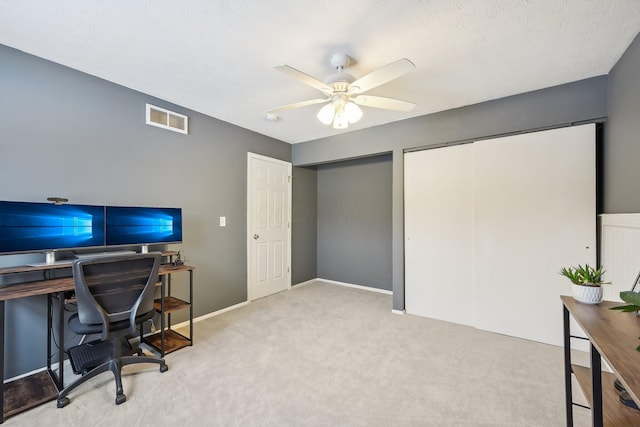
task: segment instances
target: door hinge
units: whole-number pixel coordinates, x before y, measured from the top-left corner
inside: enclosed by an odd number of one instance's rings
[[[290,273],[290,267],[287,267],[287,273]]]
[[[288,176],[288,182],[291,183],[292,177],[293,176]]]

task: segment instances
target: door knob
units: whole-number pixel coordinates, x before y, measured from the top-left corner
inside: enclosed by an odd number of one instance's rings
[[[253,236],[254,240],[258,240],[260,236],[258,234],[254,234]]]

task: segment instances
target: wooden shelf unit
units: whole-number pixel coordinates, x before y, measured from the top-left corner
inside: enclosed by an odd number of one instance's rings
[[[597,427],[604,426],[640,426],[640,411],[624,405],[619,399],[619,394],[612,384],[617,377],[634,401],[639,405],[640,387],[640,352],[635,350],[640,336],[640,317],[634,313],[623,313],[609,309],[623,303],[604,301],[596,305],[581,304],[568,296],[562,296],[564,321],[565,385],[567,426],[573,426],[573,401],[571,377],[573,375],[583,392],[592,412],[592,425]],[[586,334],[591,346],[591,367],[585,367],[571,363],[570,338],[574,337],[569,329],[570,314]],[[603,357],[614,372],[601,371],[601,358]]]
[[[193,272],[194,268],[187,265],[174,265],[171,263],[162,265],[160,291],[160,297],[154,301],[154,307],[160,315],[161,323],[160,331],[141,337],[142,341],[159,352],[162,358],[167,354],[182,348],[193,345]],[[185,301],[176,297],[172,296],[172,286],[171,277],[173,273],[189,271],[189,301]],[[172,329],[172,323],[171,314],[177,311],[184,310],[189,309],[189,336],[184,335]],[[169,254],[169,259],[171,262],[173,254]]]
[[[161,353],[163,358],[164,355],[188,346],[192,346],[192,340],[189,338],[172,329],[165,329],[164,344],[163,343],[161,334],[158,332],[145,337],[145,343],[152,346]],[[161,349],[164,349],[163,353]]]

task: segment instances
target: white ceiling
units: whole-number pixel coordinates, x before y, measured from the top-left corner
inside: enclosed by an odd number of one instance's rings
[[[640,30],[640,0],[315,0],[99,0],[4,0],[0,2],[0,39],[1,43],[289,143],[297,143],[596,76],[607,74]],[[279,113],[280,121],[265,121],[265,110],[287,104],[320,97],[321,93],[275,70],[274,66],[287,64],[321,80],[333,72],[328,59],[333,52],[346,52],[357,62],[346,71],[358,77],[405,56],[417,66],[415,70],[367,93],[415,102],[417,108],[406,113],[363,107],[363,119],[340,132],[320,123],[315,116],[321,104]]]

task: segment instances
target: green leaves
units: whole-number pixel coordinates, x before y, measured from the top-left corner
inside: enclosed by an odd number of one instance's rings
[[[629,312],[640,311],[640,306],[634,305],[622,305],[624,306],[620,306],[610,307],[611,310],[617,310],[621,312]]]
[[[624,301],[630,304],[632,304],[640,306],[640,293],[631,291],[623,291],[621,292],[620,293],[620,298]]]
[[[560,274],[566,277],[574,284],[584,286],[601,286],[599,285],[611,282],[603,282],[603,275],[605,272],[604,267],[595,268],[586,263],[584,266],[580,265],[576,267],[561,268],[559,274]]]
[[[620,298],[625,302],[629,304],[625,305],[611,307],[610,309],[619,311],[624,312],[629,312],[640,311],[640,293],[635,292],[631,291],[620,291]]]
[[[629,303],[626,305],[610,307],[611,310],[617,310],[621,312],[631,312],[640,311],[640,293],[631,291],[620,291],[620,297],[623,301]],[[636,346],[636,351],[640,352],[640,345]]]

